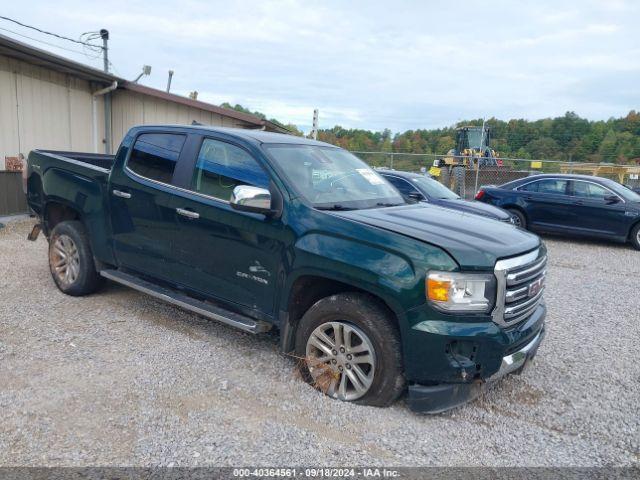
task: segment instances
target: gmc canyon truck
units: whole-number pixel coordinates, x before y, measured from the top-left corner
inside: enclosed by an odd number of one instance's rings
[[[194,126],[138,126],[128,132],[115,156],[38,150],[31,151],[24,177],[29,206],[40,219],[29,238],[34,239],[42,229],[48,240],[50,271],[59,290],[70,295],[87,295],[99,288],[104,279],[123,284],[201,315],[254,334],[277,328],[283,353],[297,356],[305,379],[328,396],[367,405],[388,406],[408,389],[408,403],[414,411],[436,413],[474,399],[484,384],[521,369],[536,352],[544,336],[546,248],[537,236],[504,222],[425,204],[408,204],[386,180],[349,152],[331,145],[294,136],[257,131]]]

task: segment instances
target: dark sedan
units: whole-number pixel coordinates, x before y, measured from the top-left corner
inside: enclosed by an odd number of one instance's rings
[[[534,231],[606,238],[621,242],[630,242],[635,248],[640,249],[640,195],[612,180],[593,176],[575,175],[546,174],[531,176],[499,186],[483,187],[476,195],[477,200],[506,209],[513,215],[518,225]]]
[[[490,205],[474,201],[468,201],[463,199],[436,180],[427,175],[393,170],[378,170],[401,194],[406,202],[413,203],[421,201],[451,209],[479,215],[501,221],[513,223],[511,215],[504,210]]]

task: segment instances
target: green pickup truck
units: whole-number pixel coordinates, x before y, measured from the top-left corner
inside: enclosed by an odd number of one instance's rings
[[[59,289],[68,295],[85,295],[97,290],[105,279],[123,284],[204,316],[251,333],[278,330],[282,352],[297,357],[305,380],[330,397],[367,405],[388,406],[408,389],[408,403],[414,411],[436,413],[473,399],[485,383],[522,369],[535,352],[544,337],[546,250],[539,238],[510,224],[426,204],[409,205],[385,179],[349,152],[331,145],[294,136],[255,131],[196,126],[138,126],[128,132],[115,156],[38,150],[31,151],[23,178],[29,204],[40,220],[29,237],[33,240],[41,229],[49,240],[49,260],[52,276]]]

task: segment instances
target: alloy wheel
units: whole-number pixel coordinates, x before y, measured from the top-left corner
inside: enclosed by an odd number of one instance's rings
[[[60,283],[66,286],[72,285],[78,278],[80,270],[80,258],[78,249],[74,241],[67,235],[62,234],[55,239],[50,251],[50,263],[54,274]]]
[[[324,323],[317,327],[308,338],[306,348],[306,358],[311,376],[318,387],[331,397],[346,401],[356,400],[364,396],[372,385],[375,373],[376,361],[375,351],[372,343],[365,333],[355,325],[338,321]]]

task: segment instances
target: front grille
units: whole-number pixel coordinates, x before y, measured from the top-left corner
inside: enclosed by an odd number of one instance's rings
[[[545,250],[543,246],[539,249],[526,255],[497,262],[495,272],[498,283],[496,307],[492,315],[495,322],[503,326],[509,326],[514,325],[530,316],[542,301],[545,284],[547,259]]]

